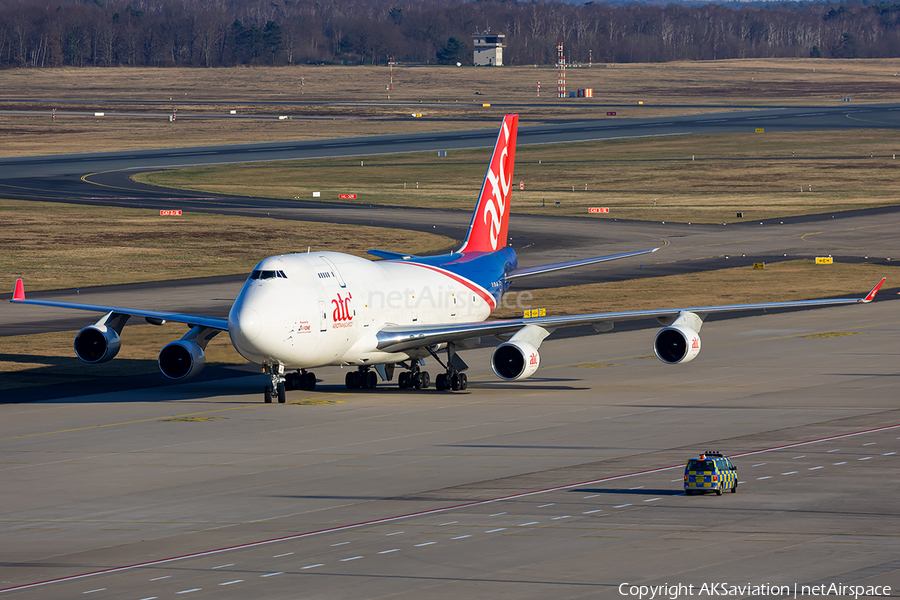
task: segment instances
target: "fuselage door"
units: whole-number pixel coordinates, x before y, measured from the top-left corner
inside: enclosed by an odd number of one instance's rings
[[[326,306],[324,301],[319,301],[320,332],[323,332],[327,330],[327,322],[328,316]]]

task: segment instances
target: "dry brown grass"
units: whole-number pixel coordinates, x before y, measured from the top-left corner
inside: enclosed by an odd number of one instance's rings
[[[44,111],[45,116],[0,116],[0,144],[5,155],[41,154],[243,142],[279,141],[404,132],[464,129],[498,122],[504,112],[520,112],[523,123],[540,123],[550,120],[595,118],[610,108],[622,118],[703,111],[702,105],[783,104],[830,104],[846,96],[864,102],[895,101],[900,59],[844,60],[744,60],[608,65],[567,69],[567,89],[594,88],[594,100],[555,98],[556,70],[552,67],[461,68],[451,67],[396,67],[389,102],[384,88],[388,81],[388,67],[305,66],[301,67],[207,69],[98,68],[28,69],[4,71],[0,109]],[[60,115],[55,124],[49,120],[50,109],[85,111],[153,113],[146,117],[102,117]],[[245,119],[207,119],[193,122],[187,115],[223,116],[233,108],[243,115],[291,115],[291,121],[249,121]],[[170,124],[166,116],[177,106],[181,118]],[[661,104],[692,104],[700,108],[661,108]],[[537,80],[542,82],[542,96],[535,96]],[[304,94],[300,94],[299,77],[305,77]],[[410,119],[409,113],[422,113],[423,119]],[[302,103],[291,106],[266,103]],[[483,103],[504,105],[484,108]]]
[[[517,150],[515,180],[525,182],[525,190],[514,189],[512,211],[520,213],[587,216],[589,207],[609,207],[611,213],[591,217],[705,223],[733,222],[740,211],[746,221],[896,204],[898,195],[899,144],[893,131],[865,130],[861,131],[760,134],[753,133],[630,139],[559,145],[523,146]],[[204,193],[309,199],[314,191],[322,192],[322,197],[336,199],[339,193],[357,193],[359,203],[471,210],[490,155],[488,150],[452,151],[445,159],[430,153],[365,157],[361,168],[359,159],[336,159],[190,169],[141,174],[138,180],[162,186],[198,190]]]
[[[455,242],[442,236],[402,230],[387,230],[369,227],[323,224],[263,218],[234,217],[188,213],[180,217],[160,217],[155,211],[0,200],[0,280],[10,282],[19,277],[26,277],[29,290],[56,289],[201,277],[248,272],[258,261],[267,256],[306,250],[308,246],[322,250],[335,250],[360,255],[389,237],[397,251],[419,253],[448,248]]]

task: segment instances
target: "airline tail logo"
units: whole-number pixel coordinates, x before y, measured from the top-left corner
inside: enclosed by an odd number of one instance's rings
[[[517,132],[518,115],[506,115],[503,122],[483,185],[479,202],[473,217],[467,239],[460,251],[465,252],[479,251],[492,252],[506,246],[508,229],[510,196],[512,184]]]

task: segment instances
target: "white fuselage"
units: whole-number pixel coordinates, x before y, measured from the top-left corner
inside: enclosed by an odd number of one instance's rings
[[[269,257],[260,262],[236,299],[229,314],[229,332],[233,345],[242,356],[255,363],[281,364],[288,368],[305,368],[333,364],[365,365],[405,360],[411,356],[407,352],[389,353],[377,350],[376,333],[386,325],[407,326],[463,323],[484,320],[493,309],[487,290],[436,267],[399,261],[376,262],[341,253],[318,252]]]

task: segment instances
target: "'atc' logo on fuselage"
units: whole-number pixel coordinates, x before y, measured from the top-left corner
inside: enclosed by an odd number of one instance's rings
[[[336,298],[331,300],[331,302],[334,306],[333,319],[335,323],[346,322],[352,321],[352,316],[350,312],[349,304],[353,294],[348,293],[346,298],[342,298],[338,293]]]

